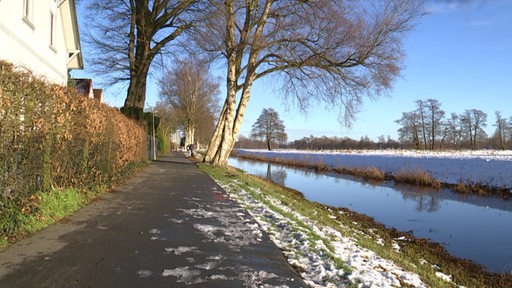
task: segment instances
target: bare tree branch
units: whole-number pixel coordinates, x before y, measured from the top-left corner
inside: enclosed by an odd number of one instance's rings
[[[164,103],[172,108],[178,121],[185,130],[186,144],[196,144],[196,131],[200,131],[200,138],[204,140],[210,136],[213,131],[214,121],[214,115],[219,112],[218,103],[219,85],[215,79],[210,75],[207,62],[201,59],[194,58],[178,59],[175,66],[167,71],[162,77],[159,82],[159,94],[160,102]]]
[[[405,0],[361,1],[343,1],[323,0],[309,1],[287,0],[211,0],[212,6],[216,8],[206,26],[197,27],[189,39],[208,52],[224,56],[227,67],[227,93],[225,111],[217,126],[219,138],[214,138],[218,143],[211,142],[211,147],[205,159],[223,166],[242,122],[245,109],[250,99],[252,83],[256,80],[272,74],[280,80],[285,97],[292,99],[303,109],[307,110],[310,103],[320,101],[332,106],[343,107],[341,119],[348,125],[354,120],[355,114],[365,98],[374,98],[385,94],[400,72],[404,55],[401,40],[404,33],[411,29],[415,21],[423,14],[421,1]]]
[[[108,1],[94,0],[89,2],[85,8],[88,12],[87,14],[88,32],[86,38],[87,43],[97,52],[91,62],[96,74],[101,74],[105,80],[107,85],[113,85],[123,81],[129,80],[128,89],[124,107],[129,116],[137,118],[137,113],[133,114],[129,111],[134,109],[141,112],[144,107],[146,94],[146,84],[152,62],[156,56],[168,45],[193,25],[202,19],[208,11],[206,1],[192,0],[114,0]]]

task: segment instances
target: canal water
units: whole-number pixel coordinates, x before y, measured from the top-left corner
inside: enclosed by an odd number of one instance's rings
[[[345,207],[353,211],[370,216],[386,226],[409,232],[418,237],[427,238],[444,246],[454,256],[471,260],[486,267],[490,271],[498,273],[512,273],[512,202],[494,197],[480,197],[476,195],[463,195],[454,193],[448,190],[428,190],[409,185],[396,185],[389,183],[374,185],[341,175],[316,173],[263,162],[250,161],[232,157],[228,164],[251,174],[269,179],[281,185],[300,191],[309,200],[335,207]]]

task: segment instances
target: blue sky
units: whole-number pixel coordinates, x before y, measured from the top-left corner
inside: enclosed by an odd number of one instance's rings
[[[272,108],[278,112],[285,125],[289,140],[293,140],[312,135],[317,136],[334,136],[358,139],[365,135],[376,141],[380,135],[397,139],[399,126],[394,121],[401,118],[402,113],[415,110],[415,100],[433,98],[438,99],[447,115],[453,112],[460,113],[467,109],[480,109],[488,114],[488,126],[485,130],[490,134],[494,131],[495,111],[500,111],[504,117],[512,117],[512,92],[510,88],[512,81],[512,0],[483,0],[479,1],[431,0],[426,4],[430,14],[421,19],[415,29],[409,33],[404,41],[406,53],[405,68],[400,79],[395,82],[389,94],[376,100],[366,100],[350,130],[337,122],[339,107],[327,108],[321,103],[312,107],[307,115],[302,114],[295,106],[288,107],[271,83],[271,79],[262,79],[255,83],[240,133],[248,136],[252,126],[264,108]],[[114,106],[122,106],[126,91],[114,88],[105,90],[105,103]],[[155,80],[150,78],[146,106],[153,106],[157,100]],[[81,77],[88,74],[86,70],[72,76]],[[88,57],[86,51],[84,57]]]

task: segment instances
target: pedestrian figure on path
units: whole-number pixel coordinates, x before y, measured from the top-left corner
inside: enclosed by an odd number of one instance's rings
[[[194,154],[193,150],[194,148],[194,144],[189,144],[187,147],[188,152],[189,150],[189,156],[193,158],[195,157]]]

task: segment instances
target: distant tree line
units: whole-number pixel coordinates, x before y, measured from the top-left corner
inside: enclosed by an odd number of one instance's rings
[[[451,112],[447,118],[447,114],[441,107],[441,103],[435,99],[428,99],[426,100],[416,100],[416,110],[402,113],[402,118],[394,121],[402,126],[398,129],[399,137],[399,142],[406,148],[429,150],[454,149],[471,149],[471,150],[484,148],[489,149],[512,149],[512,116],[508,118],[503,117],[499,111],[495,111],[496,121],[493,125],[496,129],[492,136],[488,136],[484,129],[487,125],[488,114],[478,109],[467,109],[461,114]]]
[[[275,148],[288,149],[311,150],[347,150],[370,149],[399,149],[403,146],[398,142],[390,138],[390,136],[379,136],[377,143],[366,136],[363,137],[359,140],[355,140],[348,137],[329,137],[323,136],[319,137],[311,136],[295,140],[288,143],[279,142],[275,143]],[[246,137],[241,135],[235,145],[235,148],[256,149],[267,149],[266,141],[251,137]]]
[[[255,137],[247,137],[241,134],[235,143],[235,144],[234,148],[253,149],[268,149],[266,140],[257,138]],[[274,148],[287,148],[286,144],[282,143],[281,144],[275,143],[273,144]]]
[[[276,148],[282,148],[306,150],[381,149],[401,149],[434,150],[452,149],[456,150],[469,149],[495,149],[499,150],[512,149],[512,116],[505,117],[499,111],[495,111],[496,121],[490,125],[496,127],[491,137],[483,130],[488,125],[486,113],[478,109],[466,109],[461,114],[451,113],[446,117],[447,113],[441,108],[441,104],[437,99],[416,100],[416,110],[402,113],[402,118],[395,121],[401,126],[398,130],[399,139],[395,140],[390,137],[382,135],[375,141],[366,136],[358,140],[347,137],[328,137],[324,136],[318,137],[312,135],[286,143],[282,142],[277,144]],[[265,149],[267,146],[266,141],[240,136],[234,148]]]
[[[383,136],[378,137],[378,141],[376,142],[365,136],[359,140],[355,140],[348,137],[328,137],[324,136],[320,137],[315,137],[311,135],[311,136],[292,141],[286,145],[286,148],[304,150],[349,150],[372,149],[397,149],[401,148],[401,144],[392,139],[388,135],[387,139]]]

